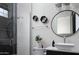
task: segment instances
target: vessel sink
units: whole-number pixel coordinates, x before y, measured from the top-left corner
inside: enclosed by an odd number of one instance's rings
[[[55,45],[58,49],[63,50],[71,50],[74,46],[74,44],[70,43],[56,43]]]

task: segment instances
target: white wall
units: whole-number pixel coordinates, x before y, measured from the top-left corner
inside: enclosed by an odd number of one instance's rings
[[[37,42],[35,40],[35,36],[38,35],[39,35],[44,39],[42,40],[44,47],[48,47],[48,46],[52,45],[52,41],[55,40],[56,44],[57,42],[61,43],[59,42],[64,42],[63,38],[56,35],[52,32],[51,27],[51,21],[54,16],[57,12],[59,12],[58,8],[55,7],[55,4],[51,3],[47,3],[46,5],[46,3],[42,4],[41,2],[41,4],[40,3],[36,4],[32,4],[32,16],[35,15],[37,15],[39,17],[39,21],[38,22],[34,22],[32,18],[32,27],[36,27],[33,29],[32,30],[32,47],[33,47],[37,46]],[[77,33],[72,36],[67,38],[66,41],[67,39],[67,43],[71,43],[75,44],[75,48],[74,46],[71,51],[78,52],[79,52],[79,30]],[[49,19],[49,23],[47,24],[45,25],[40,22],[40,17],[43,16],[43,15],[47,17]],[[70,8],[72,10],[77,11],[75,12],[79,13],[79,4],[71,4],[69,8],[68,9]],[[43,27],[37,27],[40,26],[46,26],[47,25],[48,27],[49,28]],[[63,10],[62,8],[61,10]],[[65,8],[65,10],[66,10],[66,9]]]
[[[27,3],[18,3],[17,6],[17,18],[18,16],[17,23],[17,54],[23,55],[27,55],[30,54],[30,14],[31,8],[31,4]]]

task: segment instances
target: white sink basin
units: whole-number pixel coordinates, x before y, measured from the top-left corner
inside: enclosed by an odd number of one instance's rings
[[[58,49],[63,50],[71,50],[74,46],[74,44],[70,43],[56,43],[55,45]]]
[[[59,50],[55,47],[50,46],[44,49],[48,50]]]

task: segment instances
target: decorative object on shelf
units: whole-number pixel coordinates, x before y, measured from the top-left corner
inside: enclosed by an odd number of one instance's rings
[[[62,7],[62,3],[56,3],[56,7],[59,7],[57,8]]]
[[[42,16],[40,20],[42,23],[47,23],[48,22],[48,18],[46,16]]]
[[[33,19],[34,21],[38,21],[38,17],[35,15],[34,14]]]
[[[61,3],[66,6],[68,5],[69,7],[70,3]]]
[[[43,48],[43,46],[41,42],[42,39],[38,34],[35,38],[35,42],[36,40],[39,46],[39,48]]]

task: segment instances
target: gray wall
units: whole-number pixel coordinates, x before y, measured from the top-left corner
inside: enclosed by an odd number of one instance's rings
[[[59,9],[55,7],[55,4],[51,3],[46,3],[48,4],[44,3],[45,4],[41,3],[42,4],[39,3],[37,4],[32,4],[32,16],[35,15],[37,15],[39,18],[40,21],[40,18],[40,17],[44,15],[45,17],[46,15],[49,20],[49,23],[45,24],[44,24],[40,22],[41,21],[35,22],[32,20],[32,27],[36,27],[33,29],[32,30],[32,48],[35,47],[39,46],[38,45],[36,41],[35,40],[35,36],[37,35],[39,35],[44,39],[42,40],[44,47],[47,47],[52,45],[52,41],[55,40],[56,43],[63,43],[64,42],[63,38],[58,36],[53,33],[50,26],[51,26],[51,21],[55,14],[61,10],[70,10],[68,9],[76,11],[78,14],[79,12],[79,4],[70,4],[70,7],[66,6],[69,8],[66,8],[66,7],[59,10]],[[66,41],[67,39],[67,43],[72,43],[76,45],[70,50],[74,52],[79,52],[79,30],[77,33],[72,36],[67,38]],[[42,26],[43,27],[38,27],[38,26]],[[47,26],[48,26],[48,28],[44,27]]]
[[[17,19],[18,17],[17,22],[17,54],[23,55],[27,55],[30,54],[30,14],[31,8],[31,4],[27,3],[18,3],[17,6]]]

